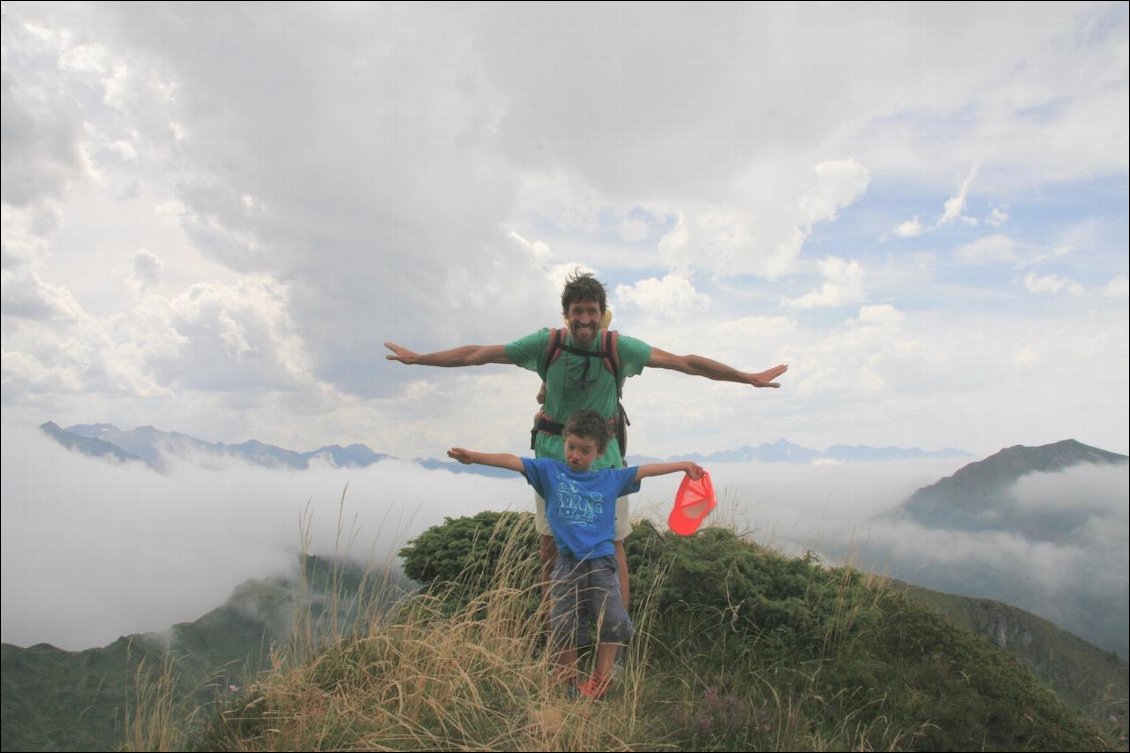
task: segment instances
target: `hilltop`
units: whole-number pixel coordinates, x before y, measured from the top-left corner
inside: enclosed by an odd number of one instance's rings
[[[640,630],[612,695],[603,703],[573,700],[547,682],[548,659],[540,637],[538,570],[528,514],[484,513],[428,530],[403,551],[407,574],[430,583],[428,589],[402,603],[389,617],[332,646],[305,666],[267,679],[213,720],[195,744],[214,750],[282,750],[303,749],[676,750],[1094,750],[1118,748],[1126,727],[1101,729],[1072,710],[1015,660],[976,634],[949,621],[876,578],[847,569],[823,567],[811,557],[789,559],[742,540],[726,528],[710,528],[684,539],[642,522],[627,541],[636,579],[633,611]]]
[[[4,750],[42,750],[145,749],[267,750],[458,748],[594,750],[819,750],[849,748],[905,750],[1125,750],[1126,663],[1053,628],[1038,633],[1047,653],[1060,656],[1059,680],[1041,679],[985,637],[936,613],[926,602],[935,601],[956,616],[986,611],[981,602],[909,588],[849,569],[824,567],[814,557],[786,558],[716,526],[684,539],[641,522],[628,540],[633,569],[633,612],[639,628],[616,693],[597,707],[571,700],[548,688],[530,515],[492,512],[453,520],[424,532],[403,551],[406,573],[429,586],[388,606],[387,591],[366,590],[363,571],[306,558],[307,578],[249,581],[223,607],[161,635],[132,636],[105,648],[70,654],[48,646],[4,647]],[[1068,697],[1061,679],[1083,673],[1112,687],[1112,698]],[[1008,650],[1040,630],[1039,619],[1012,609]]]

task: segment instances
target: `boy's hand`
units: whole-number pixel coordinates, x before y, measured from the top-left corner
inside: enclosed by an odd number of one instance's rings
[[[463,464],[474,464],[469,451],[462,448],[452,448],[448,450],[447,455],[451,458]]]
[[[685,473],[694,480],[700,480],[705,473],[704,469],[695,463],[688,461],[686,464]]]

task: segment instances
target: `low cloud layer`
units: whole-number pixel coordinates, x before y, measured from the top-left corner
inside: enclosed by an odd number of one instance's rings
[[[290,573],[307,532],[310,552],[331,557],[336,552],[380,566],[395,561],[396,552],[413,536],[447,516],[467,515],[531,499],[521,479],[505,480],[428,471],[410,463],[384,462],[363,470],[278,471],[239,465],[207,470],[179,463],[162,475],[138,463],[118,465],[65,450],[38,429],[3,424],[3,641],[25,646],[44,641],[68,649],[82,649],[105,644],[127,633],[163,630],[177,622],[193,620],[226,601],[233,588],[246,579]]]
[[[71,650],[103,645],[124,634],[163,630],[177,622],[195,619],[226,600],[235,586],[247,579],[289,573],[306,535],[311,553],[330,556],[335,552],[380,566],[395,562],[397,550],[427,527],[487,509],[532,510],[531,492],[523,480],[424,470],[411,462],[387,461],[362,469],[270,470],[229,461],[206,468],[181,460],[161,474],[139,463],[115,464],[66,450],[38,428],[3,423],[3,641],[22,645],[46,642]],[[1127,466],[1074,468],[1062,473],[1026,475],[1010,491],[1020,505],[1033,511],[1072,510],[1081,521],[1068,538],[1052,544],[1001,531],[932,530],[887,515],[916,490],[953,473],[969,460],[949,458],[894,462],[814,465],[717,463],[709,467],[720,502],[709,523],[731,526],[759,543],[793,556],[812,550],[830,564],[850,562],[861,568],[947,591],[1007,600],[1095,640],[1116,628],[1109,619],[1090,632],[1072,619],[1072,608],[1125,603],[1128,577]],[[673,475],[645,480],[632,512],[663,525],[680,478]]]

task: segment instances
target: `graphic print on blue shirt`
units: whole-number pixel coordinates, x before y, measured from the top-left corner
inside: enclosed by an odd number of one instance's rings
[[[639,485],[635,480],[636,468],[610,468],[594,471],[576,472],[560,461],[546,458],[536,459],[522,458],[527,481],[546,501],[547,518],[559,551],[578,559],[586,559],[614,554],[616,498],[624,494],[638,491]]]

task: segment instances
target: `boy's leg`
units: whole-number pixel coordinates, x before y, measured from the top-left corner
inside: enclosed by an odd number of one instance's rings
[[[586,609],[596,621],[599,634],[595,672],[590,679],[580,690],[584,695],[595,698],[601,697],[611,682],[612,670],[619,648],[627,643],[634,634],[634,627],[619,595],[619,567],[614,557],[602,557],[587,562],[589,569],[587,587],[581,597]]]
[[[577,563],[569,558],[558,556],[554,562],[549,583],[550,603],[549,617],[550,625],[550,642],[557,668],[557,680],[571,683],[575,681],[577,656],[574,641],[574,634],[577,628],[578,611],[580,606],[577,578]]]
[[[613,667],[619,650],[622,645],[613,643],[600,643],[597,650],[594,676],[604,679],[606,683],[611,681],[613,672]]]

